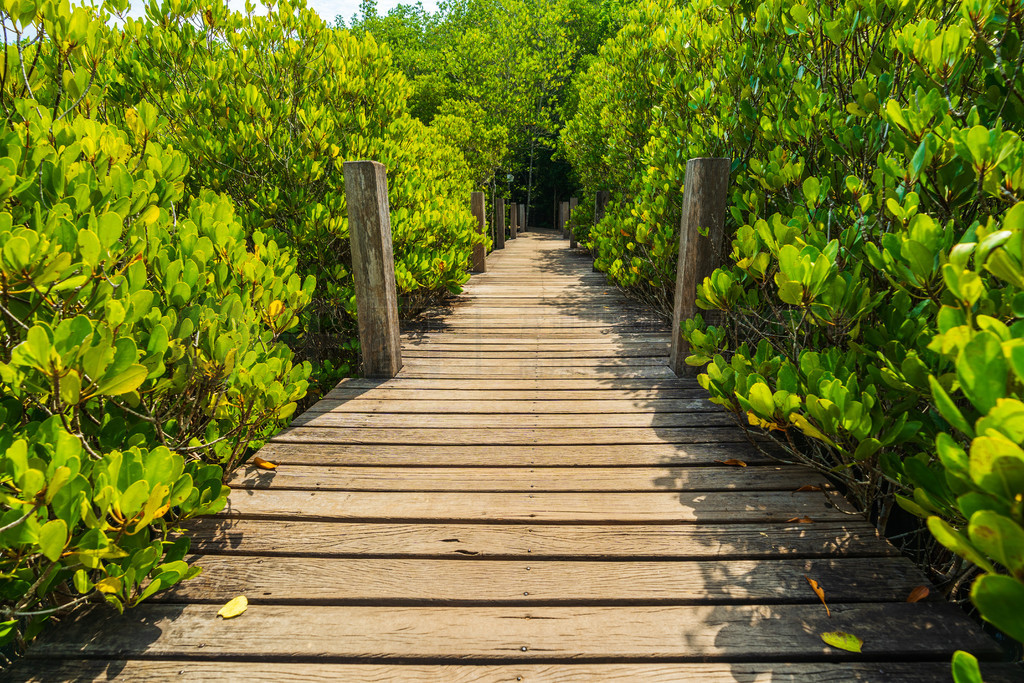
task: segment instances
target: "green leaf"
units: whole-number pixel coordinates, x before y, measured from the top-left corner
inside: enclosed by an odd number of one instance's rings
[[[1021,617],[1024,612],[1024,584],[1012,577],[990,573],[977,578],[971,590],[971,600],[978,608],[982,617],[1008,636],[1020,642],[1024,642],[1024,621]]]
[[[1013,573],[1024,572],[1024,529],[1016,522],[993,511],[983,510],[972,515],[968,529],[969,536],[972,542],[979,550],[995,560]]]
[[[146,366],[135,364],[130,366],[125,370],[112,377],[104,379],[98,386],[95,393],[99,395],[103,395],[114,396],[124,394],[135,390],[144,382],[148,374]]]
[[[934,403],[936,408],[945,420],[952,426],[967,435],[973,437],[974,431],[957,406],[952,400],[935,377],[930,374],[928,379],[931,390]]]
[[[55,562],[59,559],[67,542],[67,534],[68,530],[66,522],[61,519],[55,519],[48,522],[42,526],[39,532],[39,541],[40,552],[48,559]]]
[[[849,652],[860,653],[862,650],[863,640],[855,635],[849,633],[838,631],[821,633],[820,637],[825,643],[833,647]]]
[[[932,516],[927,519],[927,524],[934,537],[945,547],[965,559],[972,562],[986,571],[993,572],[994,568],[988,560],[960,533],[939,517]]]
[[[803,181],[802,188],[805,199],[808,205],[813,206],[817,205],[820,191],[820,184],[818,180],[812,176]]]
[[[748,398],[755,411],[765,418],[773,418],[775,411],[775,405],[772,393],[769,387],[765,383],[757,382],[750,387]]]
[[[979,332],[967,343],[957,360],[957,374],[964,392],[980,413],[986,413],[994,407],[998,398],[1006,397],[1007,368],[1000,341],[996,335],[990,332]]]
[[[952,660],[952,674],[954,683],[983,683],[978,661],[974,656],[962,650],[959,650],[954,653]]]

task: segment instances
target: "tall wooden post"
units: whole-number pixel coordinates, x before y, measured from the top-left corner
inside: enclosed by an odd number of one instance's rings
[[[526,224],[527,220],[526,204],[518,204],[519,212],[518,219],[518,232],[524,232],[528,229]]]
[[[567,230],[567,226],[569,202],[565,201],[560,203],[559,208],[559,228],[562,238],[564,239],[568,237]]]
[[[517,228],[518,223],[517,219],[518,209],[518,204],[514,203],[510,203],[509,216],[509,239],[515,239],[518,231]]]
[[[475,231],[481,240],[473,243],[472,248],[471,271],[475,273],[482,273],[486,271],[486,255],[484,239],[485,231],[485,196],[483,192],[473,192],[471,196],[471,209],[476,221]]]
[[[494,223],[495,235],[495,249],[503,249],[505,245],[505,204],[503,198],[497,197],[495,200],[495,219]]]
[[[577,206],[578,202],[577,197],[571,197],[569,201],[569,212],[566,220],[570,219]],[[570,243],[570,248],[576,248],[577,244],[575,236],[572,230],[571,226],[567,226],[567,231],[569,235]]]
[[[595,216],[594,223],[595,225],[601,221],[605,215],[606,207],[610,199],[610,191],[597,191],[595,198]]]
[[[363,375],[372,378],[390,378],[395,376],[402,366],[396,287],[386,172],[382,164],[372,161],[353,161],[343,163],[343,171],[348,215]]]
[[[685,359],[689,352],[689,344],[681,337],[681,322],[696,315],[696,291],[699,284],[714,271],[718,264],[717,259],[723,249],[725,216],[728,192],[730,165],[730,158],[695,158],[688,161],[685,175],[676,282],[671,338],[670,366],[678,377],[695,377],[700,369],[686,364]],[[706,237],[700,234],[702,228],[706,228]]]

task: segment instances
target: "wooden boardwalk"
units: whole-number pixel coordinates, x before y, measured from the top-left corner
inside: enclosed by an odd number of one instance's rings
[[[705,400],[695,381],[676,379],[666,365],[669,331],[611,289],[586,258],[549,233],[527,233],[488,259],[488,273],[474,277],[452,307],[404,334],[404,369],[393,381],[346,380],[262,450],[261,456],[279,464],[277,471],[240,470],[226,512],[194,524],[201,576],[120,616],[102,607],[54,630],[35,645],[13,676],[20,680],[300,680],[501,681],[683,680],[948,681],[950,655],[958,648],[995,660],[1000,650],[959,608],[934,599],[911,604],[905,598],[926,580],[814,472],[777,464],[756,454],[727,415]],[[818,636],[825,631],[847,631],[865,640],[862,656],[828,648]],[[230,621],[215,616],[222,604],[241,593],[251,601],[247,613]],[[830,617],[805,577],[824,587]],[[1014,673],[996,663],[991,680]]]

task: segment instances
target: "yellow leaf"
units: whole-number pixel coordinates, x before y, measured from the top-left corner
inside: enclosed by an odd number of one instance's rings
[[[274,463],[261,458],[255,455],[252,460],[253,465],[258,468],[268,470],[272,470],[277,468],[277,464]]]
[[[830,610],[825,600],[825,594],[823,590],[816,581],[805,575],[805,578],[814,592],[819,598],[824,606],[828,617],[830,617]]]
[[[247,610],[248,603],[247,599],[244,595],[234,598],[227,603],[219,610],[218,615],[225,619],[233,618],[242,614]]]
[[[276,318],[282,313],[284,309],[284,305],[282,301],[278,300],[275,300],[269,305],[268,312],[271,318]]]
[[[101,592],[106,593],[118,593],[120,590],[122,585],[121,580],[115,577],[106,577],[95,583],[95,587]]]
[[[747,463],[745,461],[737,459],[728,459],[724,460],[715,460],[715,462],[726,465],[733,466],[743,467],[747,467]]]

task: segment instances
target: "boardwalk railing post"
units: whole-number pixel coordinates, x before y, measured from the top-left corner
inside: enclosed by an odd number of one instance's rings
[[[568,238],[567,224],[568,218],[569,202],[565,201],[560,203],[559,208],[559,228],[563,239]]]
[[[515,203],[510,203],[509,216],[509,239],[514,239],[517,237],[518,227],[518,222],[517,218],[518,210],[518,205]]]
[[[525,232],[527,228],[526,223],[526,204],[519,204],[518,207],[519,211],[518,218],[518,232]]]
[[[494,225],[495,233],[495,249],[503,249],[505,245],[505,204],[503,198],[499,197],[495,199],[495,221]]]
[[[372,161],[344,162],[343,169],[348,214],[363,375],[372,378],[392,378],[402,369],[401,349],[386,169],[382,164]]]
[[[695,158],[689,160],[686,169],[678,255],[677,274],[671,334],[670,366],[678,377],[692,377],[699,373],[698,368],[686,365],[685,359],[689,352],[689,344],[681,337],[681,322],[696,315],[696,290],[699,284],[714,271],[718,264],[716,260],[722,249],[730,167],[730,158]],[[701,228],[707,228],[706,236],[701,235]]]
[[[569,203],[569,211],[567,217],[567,221],[570,219],[577,206],[578,201],[576,197],[571,197]],[[572,230],[571,226],[567,226],[567,231],[569,235],[570,243],[570,248],[576,248],[577,244],[575,236]]]
[[[485,231],[485,196],[483,192],[473,192],[471,196],[471,208],[476,221],[475,231],[480,238],[480,242],[473,242],[472,249],[471,271],[477,273],[482,273],[486,271],[486,255],[484,239]]]

